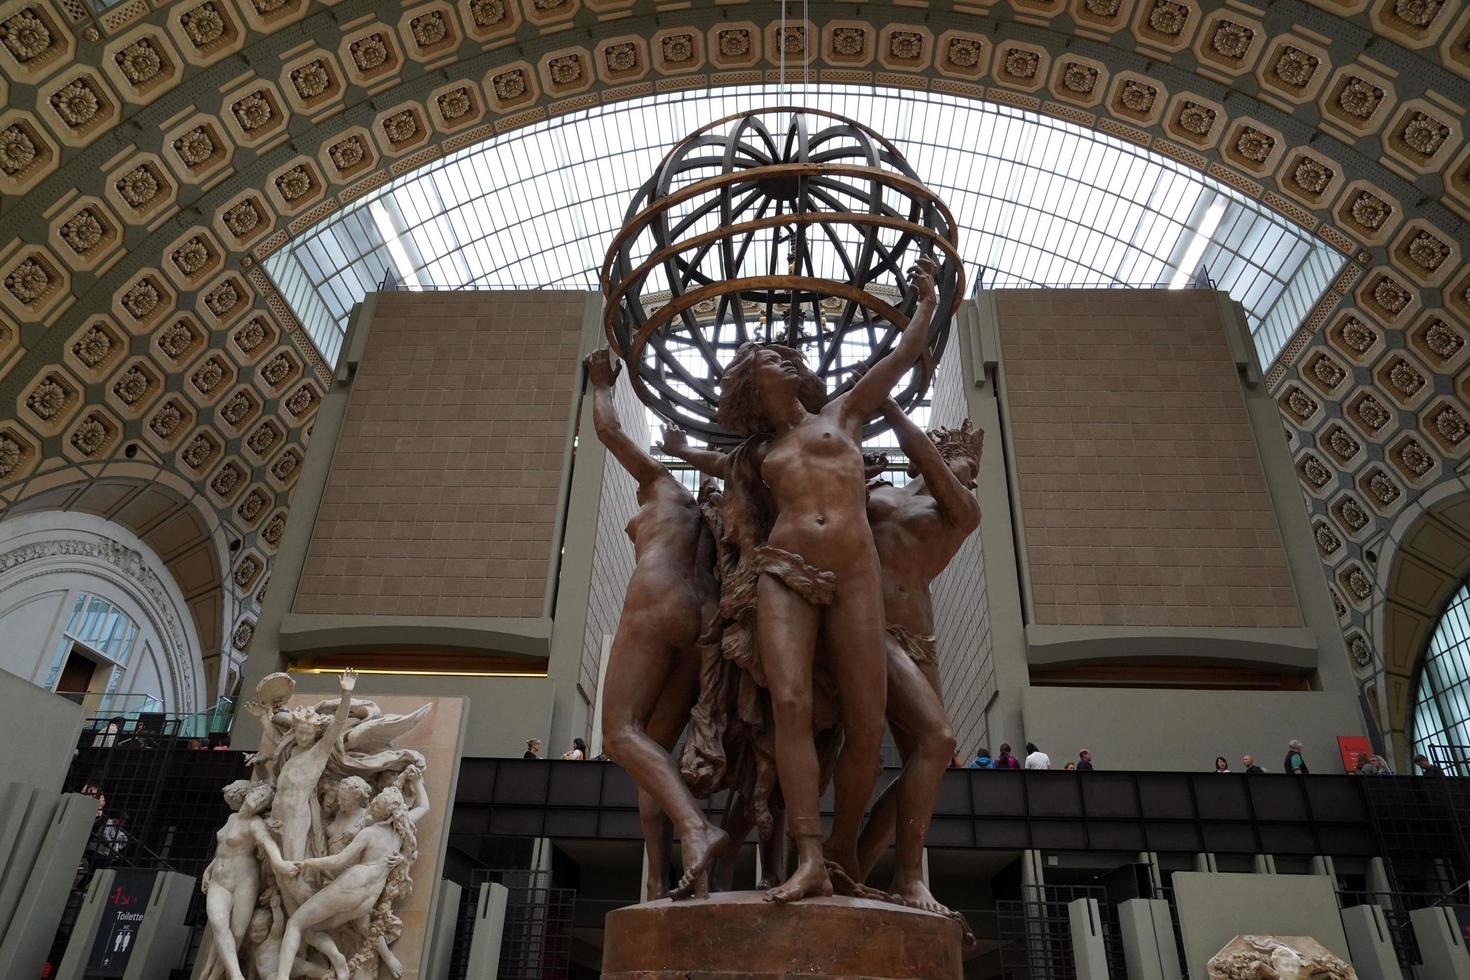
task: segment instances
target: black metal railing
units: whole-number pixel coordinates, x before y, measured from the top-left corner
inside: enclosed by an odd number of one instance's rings
[[[1431,762],[1441,767],[1448,776],[1470,776],[1470,745],[1431,743],[1425,747],[1425,753]]]
[[[472,872],[470,887],[465,891],[457,923],[449,974],[450,980],[474,980],[467,976],[469,956],[479,899],[483,889],[491,883],[503,885],[508,891],[497,976],[506,980],[568,980],[571,973],[572,937],[576,899],[576,889],[553,886],[551,872],[520,869],[478,869]]]
[[[1030,980],[1075,980],[1077,975],[1074,948],[1071,936],[1070,904],[1079,899],[1093,899],[1097,901],[1109,975],[1119,977],[1127,976],[1116,911],[1108,899],[1106,889],[1100,886],[1025,885],[1020,898],[997,900],[995,906],[1002,976],[1024,977]]]

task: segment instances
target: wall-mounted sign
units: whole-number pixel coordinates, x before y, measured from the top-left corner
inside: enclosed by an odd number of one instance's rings
[[[112,887],[105,899],[105,905],[84,974],[85,978],[119,978],[124,975],[156,881],[157,872],[153,870],[116,869],[113,873]]]

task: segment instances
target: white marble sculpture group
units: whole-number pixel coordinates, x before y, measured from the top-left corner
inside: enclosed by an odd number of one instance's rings
[[[303,977],[366,980],[401,976],[405,969],[392,949],[403,929],[397,911],[412,890],[410,869],[418,853],[416,826],[430,808],[424,782],[425,759],[417,750],[392,748],[392,742],[421,723],[430,705],[407,715],[385,715],[374,702],[350,698],[357,675],[349,669],[341,676],[341,697],[287,709],[295,684],[285,673],[263,678],[247,708],[260,719],[263,730],[260,751],[249,759],[252,778],[231,783],[222,792],[233,813],[219,832],[216,856],[202,876],[211,941],[201,980],[296,980]]]
[[[1208,980],[1357,980],[1355,969],[1311,937],[1285,936],[1237,935],[1209,960],[1207,966]]]

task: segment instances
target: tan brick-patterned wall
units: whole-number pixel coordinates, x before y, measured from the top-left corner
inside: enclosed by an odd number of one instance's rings
[[[984,557],[979,530],[971,534],[944,572],[934,582],[931,587],[941,679],[946,706],[956,733],[958,754],[967,761],[981,745],[989,746],[985,710],[996,690]],[[959,425],[968,414],[958,338],[953,338],[935,376],[931,425]],[[991,438],[991,452],[999,441]]]
[[[607,454],[605,460],[580,672],[579,685],[590,704],[596,704],[600,663],[605,639],[616,633],[627,584],[634,568],[633,547],[624,529],[639,509],[636,482],[611,455]],[[624,430],[636,443],[648,447],[649,436],[645,409],[632,390],[625,369],[614,390],[619,419]],[[587,430],[584,438],[596,439],[595,432]]]
[[[1271,501],[1213,291],[1014,290],[997,292],[1005,391],[1012,433],[1036,622],[1057,625],[1293,627],[1302,623]]]
[[[362,363],[358,370],[293,611],[308,614],[536,617],[543,615],[575,386],[585,292],[393,292],[380,296]]]

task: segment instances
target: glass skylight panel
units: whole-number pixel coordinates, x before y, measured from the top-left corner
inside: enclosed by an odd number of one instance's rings
[[[628,203],[675,141],[715,119],[758,105],[795,104],[834,111],[865,123],[894,142],[922,178],[947,202],[958,221],[969,290],[981,279],[990,287],[1184,285],[1204,267],[1216,284],[1244,304],[1262,365],[1269,365],[1342,265],[1343,257],[1285,218],[1194,170],[1102,133],[1002,105],[907,90],[792,85],[783,93],[774,85],[666,94],[597,107],[524,128],[450,155],[394,181],[316,225],[265,260],[265,266],[325,358],[336,359],[351,306],[389,277],[403,288],[596,288],[604,251],[620,226]]]

